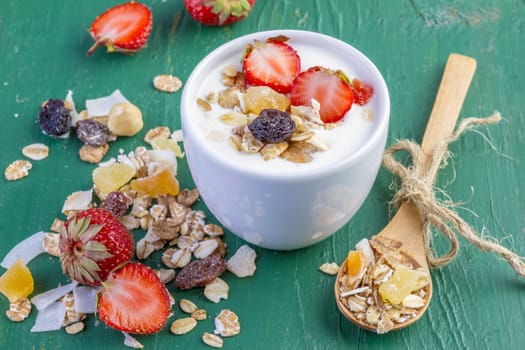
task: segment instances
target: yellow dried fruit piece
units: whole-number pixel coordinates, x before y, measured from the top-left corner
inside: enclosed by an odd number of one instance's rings
[[[106,195],[121,188],[121,187],[125,185],[135,176],[136,170],[132,166],[122,163],[114,163],[108,166],[100,166],[94,169],[92,175],[93,182],[96,186],[99,191]]]
[[[179,192],[179,184],[172,171],[171,167],[164,167],[152,175],[133,180],[130,184],[131,189],[137,191],[141,195],[147,195],[153,198],[163,195],[177,195]]]
[[[350,276],[354,277],[358,276],[361,272],[363,267],[364,259],[363,255],[361,252],[352,250],[354,251],[350,251],[346,260],[346,273]]]
[[[388,301],[394,305],[400,305],[405,297],[413,292],[422,288],[429,283],[429,278],[428,274],[422,271],[411,269],[400,265],[394,272],[390,279],[379,286],[379,293],[383,301]]]
[[[290,99],[285,95],[279,93],[272,89],[268,87],[262,86],[254,86],[248,88],[243,96],[244,108],[244,112],[249,113],[259,114],[261,110],[269,108],[277,109],[283,111],[289,110],[290,104]]]
[[[150,145],[151,143],[153,149],[158,150],[169,150],[173,152],[177,157],[181,158],[183,157],[183,153],[179,145],[174,139],[166,138],[160,136],[154,138],[150,141]]]
[[[13,264],[0,278],[0,292],[8,298],[11,303],[28,297],[33,292],[34,284],[32,275],[22,259],[17,259]]]

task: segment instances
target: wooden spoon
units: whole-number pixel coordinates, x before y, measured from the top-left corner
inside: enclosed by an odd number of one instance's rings
[[[421,160],[423,166],[430,164],[433,151],[438,142],[451,135],[455,127],[458,117],[476,68],[476,61],[472,58],[457,54],[451,54],[448,58],[440,85],[424,135],[422,143],[422,150],[424,154]],[[383,230],[379,232],[377,236],[393,239],[402,243],[400,250],[413,261],[415,265],[430,273],[425,253],[423,238],[423,225],[418,208],[411,202],[405,202],[400,207],[396,214]],[[376,331],[375,327],[371,326],[362,319],[357,319],[342,301],[340,295],[339,281],[345,272],[346,259],[339,270],[335,286],[335,294],[337,305],[342,314],[359,327],[369,330]],[[408,326],[418,320],[428,307],[432,294],[431,281],[426,290],[425,305],[418,310],[418,315],[402,323],[395,323],[393,330]],[[437,170],[430,175],[428,181],[434,182]]]

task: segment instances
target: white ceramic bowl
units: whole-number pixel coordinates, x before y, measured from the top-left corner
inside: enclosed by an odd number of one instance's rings
[[[230,231],[245,240],[261,247],[278,250],[289,250],[309,246],[330,236],[347,223],[357,211],[367,196],[377,175],[386,141],[390,109],[389,95],[383,78],[377,68],[365,55],[346,43],[328,36],[312,32],[293,30],[279,30],[254,33],[233,40],[219,47],[209,54],[197,65],[185,84],[181,104],[181,112],[185,151],[192,176],[204,202],[216,218]],[[197,122],[204,113],[196,102],[197,98],[205,98],[210,91],[219,91],[221,74],[226,65],[235,65],[239,70],[243,49],[255,39],[262,41],[282,34],[290,39],[288,43],[297,50],[302,60],[302,69],[317,65],[353,72],[357,78],[374,86],[374,95],[365,107],[372,111],[373,118],[367,120],[361,115],[346,115],[364,132],[347,139],[354,149],[346,158],[328,162],[319,168],[313,167],[291,171],[261,171],[255,167],[225,159],[204,135],[201,125]]]

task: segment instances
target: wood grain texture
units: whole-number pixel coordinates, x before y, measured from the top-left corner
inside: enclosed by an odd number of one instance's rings
[[[207,28],[196,23],[184,11],[182,1],[143,0],[154,11],[154,27],[147,49],[134,56],[105,54],[101,49],[88,59],[85,54],[92,41],[85,30],[98,13],[118,1],[87,0],[71,1],[1,0],[0,5],[0,119],[3,123],[0,135],[0,166],[2,170],[13,160],[22,158],[21,147],[34,142],[44,142],[51,148],[50,158],[35,163],[29,177],[15,183],[0,179],[0,258],[17,242],[35,232],[47,229],[59,214],[64,200],[71,192],[90,188],[92,166],[77,160],[78,140],[53,140],[41,134],[35,120],[41,102],[52,97],[63,98],[71,88],[80,107],[86,99],[108,94],[117,88],[141,108],[145,117],[145,130],[160,125],[180,128],[180,93],[171,95],[154,91],[151,82],[156,74],[173,73],[185,81],[196,64],[210,51],[229,40],[255,31],[285,28],[311,30],[334,36],[358,48],[372,59],[383,74],[390,91],[392,110],[388,144],[405,137],[421,141],[447,57],[452,51],[474,57],[479,64],[460,117],[485,116],[499,109],[504,119],[500,124],[468,133],[449,148],[456,155],[438,177],[436,185],[446,190],[452,200],[462,203],[459,211],[473,227],[490,235],[525,256],[525,162],[523,152],[525,148],[525,69],[524,58],[525,4],[522,0],[405,0],[401,1],[329,0],[258,0],[249,19],[225,28]],[[359,239],[379,231],[388,221],[391,175],[381,170],[371,193],[353,220],[330,238],[313,247],[293,252],[276,252],[258,249],[257,272],[253,278],[241,279],[224,275],[231,288],[230,298],[217,305],[207,301],[200,290],[175,294],[175,298],[187,297],[208,310],[208,319],[199,323],[191,334],[175,337],[166,330],[150,337],[138,336],[146,349],[208,348],[199,338],[206,331],[214,331],[213,318],[223,307],[233,309],[240,317],[242,334],[225,340],[225,349],[521,349],[525,341],[522,321],[525,316],[525,282],[498,258],[467,245],[463,239],[459,257],[449,266],[432,272],[434,291],[432,302],[423,319],[408,329],[381,336],[358,329],[338,313],[333,296],[334,278],[320,273],[317,268],[324,262],[340,262]],[[36,313],[23,323],[13,324],[3,315],[9,304],[0,297],[0,349],[120,349],[124,337],[90,316],[85,332],[72,337],[61,331],[35,334],[30,332]],[[30,263],[37,293],[67,282],[56,259],[42,256]],[[111,147],[110,155],[117,155],[119,148],[130,150],[143,143],[140,137],[120,140]],[[186,162],[179,163],[182,187],[194,187]],[[230,252],[245,243],[227,233]],[[446,250],[446,243],[437,236],[433,244],[438,251]],[[173,22],[178,12],[181,16],[180,25],[173,30]],[[148,262],[160,267],[158,254]],[[198,206],[209,213],[201,202]],[[178,309],[174,317],[182,316]]]

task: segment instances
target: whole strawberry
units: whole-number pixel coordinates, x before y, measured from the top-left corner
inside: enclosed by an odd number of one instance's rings
[[[149,334],[157,332],[164,327],[170,314],[171,304],[169,295],[165,286],[161,281],[156,272],[147,266],[140,263],[128,263],[110,273],[107,280],[103,283],[103,287],[98,297],[97,312],[101,320],[107,325],[119,331],[137,334]]]
[[[222,26],[237,22],[247,17],[250,13],[256,1],[257,0],[184,0],[184,3],[187,10],[192,17],[199,22],[211,26]]]
[[[108,9],[97,17],[91,25],[88,31],[95,41],[92,47],[88,50],[87,55],[91,54],[101,45],[105,45],[108,52],[123,52],[132,53],[141,49],[148,40],[152,27],[153,20],[150,8],[143,4],[134,1],[130,1],[113,7]]]
[[[77,212],[75,216],[67,221],[59,239],[60,259],[63,271],[72,279],[80,283],[93,286],[100,285],[114,268],[130,260],[134,252],[134,244],[132,235],[113,213],[98,207]]]

